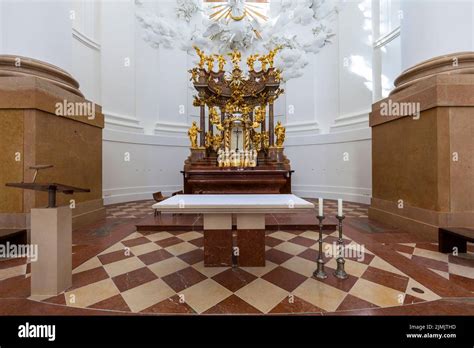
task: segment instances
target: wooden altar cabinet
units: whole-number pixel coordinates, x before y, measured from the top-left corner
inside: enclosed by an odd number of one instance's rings
[[[211,194],[234,193],[291,194],[291,176],[294,171],[289,169],[255,168],[238,169],[232,168],[224,168],[208,167],[210,168],[190,169],[182,171],[184,183],[184,194]]]

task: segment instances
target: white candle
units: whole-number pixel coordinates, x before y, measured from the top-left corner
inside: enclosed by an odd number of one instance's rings
[[[338,216],[343,216],[343,201],[342,199],[338,199]]]
[[[318,201],[319,214],[317,215],[322,216],[323,216],[323,198],[319,198]]]

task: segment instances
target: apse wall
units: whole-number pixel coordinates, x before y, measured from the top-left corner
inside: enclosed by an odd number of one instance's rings
[[[193,91],[187,71],[193,64],[193,58],[178,50],[153,49],[142,39],[143,31],[134,17],[134,2],[104,2],[101,6],[101,100],[105,116],[103,175],[105,204],[150,198],[152,192],[159,191],[169,194],[182,188],[182,178],[180,171],[189,152],[189,142],[186,136],[187,129],[193,120],[199,120],[198,110],[192,106]],[[276,116],[287,125],[286,152],[295,171],[293,178],[293,192],[301,196],[310,197],[343,198],[352,201],[369,203],[371,182],[370,145],[370,131],[368,127],[368,113],[372,95],[365,78],[352,73],[344,58],[354,55],[360,56],[370,67],[371,50],[362,12],[357,3],[344,3],[333,25],[337,34],[332,43],[323,49],[319,55],[314,56],[303,77],[288,82],[284,87],[285,93],[276,104]]]

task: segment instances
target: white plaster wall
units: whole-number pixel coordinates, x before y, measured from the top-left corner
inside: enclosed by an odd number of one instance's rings
[[[72,61],[72,65],[69,71],[79,83],[81,92],[83,93],[86,99],[91,100],[101,105],[101,84],[100,80],[101,76],[100,53],[100,49],[86,44],[82,41],[76,38],[74,38],[72,42],[72,53],[71,57]]]
[[[135,69],[137,64],[146,64],[146,62],[139,62],[135,54],[135,6],[133,0],[124,0],[120,1],[101,1],[101,16],[100,24],[101,38],[101,78],[102,106],[106,121],[108,127],[119,130],[139,132],[143,133],[143,128],[136,116],[135,89]]]
[[[74,14],[72,24],[72,45],[71,58],[72,62],[70,72],[80,84],[80,89],[86,98],[100,104],[102,103],[101,94],[101,55],[100,32],[100,3],[96,1],[87,1],[75,0],[71,2],[70,7]]]
[[[182,168],[182,161],[189,153],[187,146],[168,145],[157,137],[152,135],[141,135],[134,133],[124,133],[105,129],[104,134],[103,150],[104,156],[103,160],[104,180],[104,204],[110,204],[136,200],[151,199],[153,192],[160,191],[167,195],[182,189],[182,177],[179,172]],[[128,155],[129,161],[124,160]]]
[[[316,141],[286,147],[286,153],[292,162],[292,166],[295,170],[292,179],[292,189],[295,194],[305,197],[322,197],[330,199],[341,198],[345,200],[364,203],[369,203],[371,194],[371,147],[370,130],[353,131],[350,135],[340,133],[336,134],[322,134]]]

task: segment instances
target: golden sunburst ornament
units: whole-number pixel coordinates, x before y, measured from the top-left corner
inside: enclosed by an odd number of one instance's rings
[[[218,21],[222,19],[240,21],[247,17],[249,17],[256,21],[260,20],[267,21],[268,17],[261,13],[263,9],[254,4],[251,4],[244,1],[239,2],[241,3],[233,3],[229,2],[225,4],[216,5],[211,8],[215,10],[208,18]],[[242,14],[238,15],[233,13],[235,9],[238,9],[238,5],[242,6],[239,12]]]

